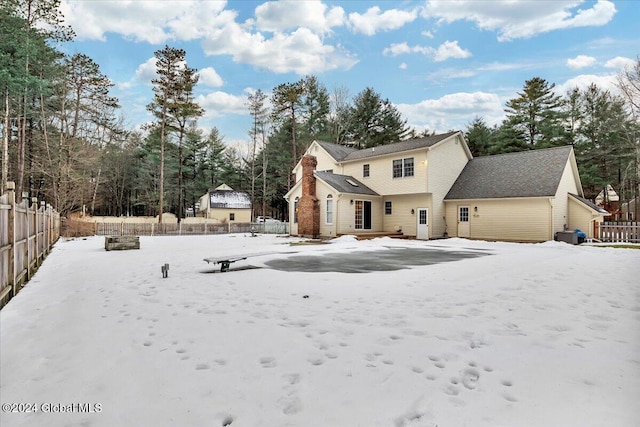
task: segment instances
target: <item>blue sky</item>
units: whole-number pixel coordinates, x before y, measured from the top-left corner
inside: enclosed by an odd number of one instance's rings
[[[640,0],[557,0],[525,1],[503,0],[393,1],[214,1],[62,0],[61,11],[78,36],[61,48],[68,53],[83,53],[91,57],[116,85],[112,93],[120,99],[126,124],[132,128],[152,119],[145,110],[153,95],[150,81],[154,76],[154,52],[168,45],[186,49],[188,65],[200,70],[200,81],[196,89],[197,100],[207,113],[198,123],[204,130],[216,125],[228,144],[245,144],[250,123],[245,97],[258,88],[269,94],[274,87],[314,73],[331,93],[338,87],[346,88],[351,98],[368,86],[395,104],[412,127],[434,131],[462,130],[477,116],[494,125],[502,120],[504,103],[518,94],[527,79],[542,76],[562,93],[575,86],[584,87],[592,82],[615,92],[615,76],[640,56]]]

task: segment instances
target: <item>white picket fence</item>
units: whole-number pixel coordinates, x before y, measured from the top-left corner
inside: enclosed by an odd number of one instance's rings
[[[46,206],[43,201],[40,207],[34,199],[31,204],[26,200],[19,203],[15,201],[15,184],[7,181],[5,194],[0,195],[0,308],[19,292],[40,265],[60,236],[60,215],[50,205]]]
[[[640,243],[640,222],[622,221],[611,222],[609,221],[604,221],[597,228],[597,233],[598,239],[604,242]]]

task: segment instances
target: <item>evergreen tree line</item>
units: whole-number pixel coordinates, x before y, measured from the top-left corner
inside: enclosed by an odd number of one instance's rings
[[[199,197],[222,183],[251,194],[255,215],[272,215],[286,220],[287,209],[283,196],[293,184],[290,172],[312,140],[322,140],[359,148],[372,147],[430,134],[413,130],[392,103],[369,87],[354,96],[343,86],[330,91],[313,75],[274,87],[270,96],[260,90],[249,95],[246,108],[251,117],[247,147],[229,146],[216,127],[205,133],[197,125],[204,111],[195,101],[194,90],[198,83],[198,71],[188,66],[185,50],[167,46],[155,52],[157,77],[153,82],[153,99],[147,107],[155,119],[138,131],[125,129],[118,100],[110,94],[113,84],[90,57],[81,54],[64,55],[54,46],[73,39],[73,30],[60,24],[59,0],[0,0],[0,79],[2,146],[2,183],[15,180],[18,194],[45,200],[63,214],[81,210],[97,215],[157,215],[169,211],[181,218],[195,211]],[[527,81],[518,96],[506,103],[506,118],[500,126],[489,127],[482,117],[475,118],[464,132],[474,156],[573,144],[576,148],[582,181],[591,198],[607,183],[633,196],[638,193],[640,154],[638,130],[640,94],[640,60],[634,68],[620,75],[619,82],[625,97],[619,98],[594,85],[583,91],[576,89],[562,97],[555,94],[553,85],[538,77]]]
[[[629,96],[618,96],[593,84],[582,90],[574,88],[562,96],[554,92],[554,85],[541,78],[536,77],[526,81],[523,90],[505,104],[505,118],[500,125],[489,127],[483,118],[477,116],[467,127],[465,135],[473,155],[480,156],[567,145],[573,145],[577,160],[582,184],[587,198],[594,199],[607,185],[611,185],[627,201],[640,194],[640,132],[637,103],[640,96],[640,59],[633,68],[619,75],[617,83]],[[624,88],[636,90],[626,92]]]

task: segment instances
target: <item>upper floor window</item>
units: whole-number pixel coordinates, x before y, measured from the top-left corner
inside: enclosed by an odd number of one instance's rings
[[[393,178],[410,177],[414,176],[414,158],[406,158],[402,159],[393,160],[392,168],[393,172]]]
[[[370,175],[370,165],[368,164],[364,164],[363,167],[363,177],[369,177]]]

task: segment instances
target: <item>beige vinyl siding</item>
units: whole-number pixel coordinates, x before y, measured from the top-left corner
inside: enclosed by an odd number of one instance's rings
[[[428,153],[428,190],[431,194],[432,202],[432,207],[429,211],[429,238],[442,237],[446,227],[444,198],[462,171],[469,160],[463,144],[455,135],[452,140],[448,139],[434,146]]]
[[[216,219],[222,222],[226,222],[245,223],[251,222],[251,209],[235,209],[221,208],[219,209],[210,209],[207,217]],[[235,214],[233,222],[230,219],[230,215],[231,213]]]
[[[342,194],[334,210],[334,217],[336,216],[335,212],[339,212],[338,217],[333,219],[337,226],[336,231],[338,235],[358,233],[371,231],[376,232],[382,231],[382,219],[384,211],[384,204],[381,197],[368,196],[353,194]],[[370,230],[359,229],[355,229],[355,200],[372,201],[372,222]],[[354,205],[351,204],[351,200],[354,200]]]
[[[199,215],[203,215],[206,219],[214,219],[220,222],[251,222],[251,209],[227,209],[229,208],[212,209],[209,207],[210,199],[210,195],[207,193],[200,198],[199,200],[201,208],[200,207]],[[230,213],[234,213],[236,218],[232,221],[230,220]]]
[[[298,223],[294,222],[295,214],[295,202],[296,198],[300,198],[302,191],[302,187],[299,183],[296,187],[298,188],[294,187],[292,193],[291,193],[288,201],[289,217],[289,223],[290,235],[298,235]]]
[[[427,194],[414,194],[410,195],[386,196],[383,201],[391,201],[392,205],[392,215],[384,215],[384,202],[382,203],[383,231],[388,232],[394,232],[401,228],[403,235],[410,236],[416,236],[417,232],[417,220],[416,213],[418,208],[429,208],[429,226],[431,225],[432,217],[432,206],[431,195]],[[413,215],[411,212],[412,208],[414,211]]]
[[[553,232],[562,231],[565,229],[565,225],[570,228],[569,221],[568,193],[578,194],[579,192],[569,159],[563,173],[554,199],[553,200]]]
[[[342,174],[352,176],[359,180],[367,186],[382,195],[393,194],[409,194],[427,192],[427,149],[421,149],[412,151],[392,154],[386,156],[363,159],[356,162],[349,162],[343,164]],[[404,159],[407,158],[414,158],[414,177],[409,177],[393,178],[393,170],[392,168],[393,160]],[[370,164],[370,176],[365,178],[363,175],[363,164]]]
[[[586,233],[588,238],[594,238],[594,222],[601,220],[601,216],[594,216],[593,211],[578,201],[567,195],[568,201],[569,230],[579,229]]]
[[[336,237],[337,233],[337,214],[339,194],[334,190],[319,180],[316,180],[316,197],[317,197],[320,209],[320,236],[331,238]],[[326,205],[327,197],[330,193],[332,195],[333,205],[333,220],[332,224],[327,224],[326,221],[327,217],[326,212]]]
[[[482,199],[458,201],[447,201],[446,206],[446,216],[448,227],[448,233],[450,237],[457,237],[457,206],[469,206],[469,226],[470,238],[476,239],[512,241],[526,241],[537,242],[549,240],[553,238],[551,231],[551,214],[549,198],[541,198],[504,199]]]
[[[315,170],[320,171],[333,170],[334,173],[341,173],[339,166],[335,162],[333,158],[319,145],[314,141],[309,147],[305,153],[305,155],[311,155],[316,157],[317,165]],[[299,162],[295,169],[296,183],[300,180],[302,176],[302,168]]]

